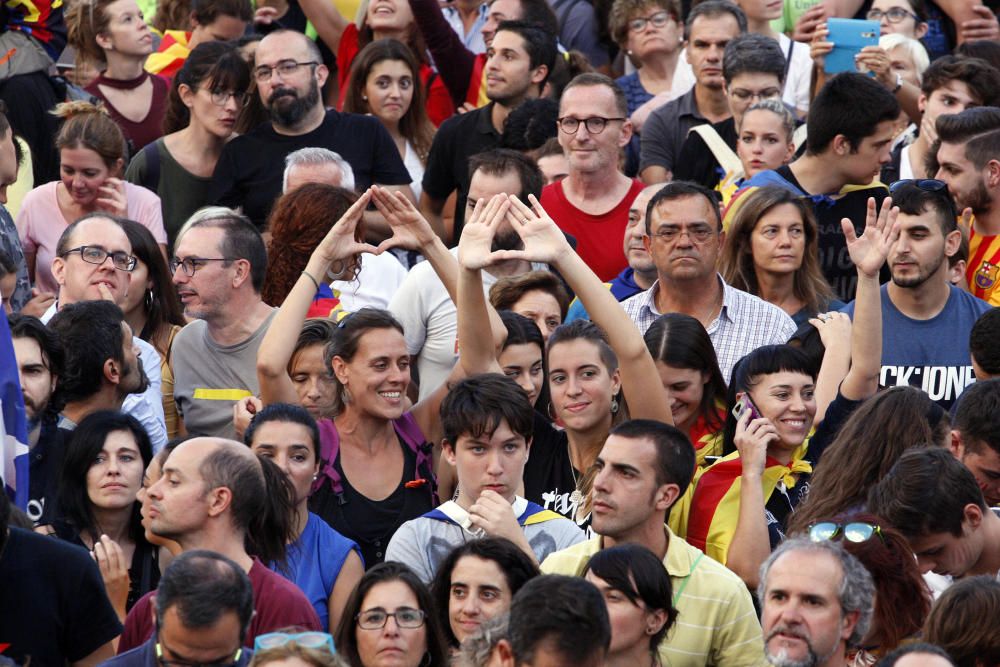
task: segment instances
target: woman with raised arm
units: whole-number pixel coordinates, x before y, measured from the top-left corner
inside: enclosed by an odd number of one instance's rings
[[[729,413],[724,438],[724,452],[736,450],[703,473],[670,517],[671,528],[679,528],[687,540],[738,574],[751,588],[757,585],[759,567],[786,533],[788,517],[803,498],[808,479],[843,420],[860,402],[877,391],[881,360],[882,322],[878,273],[900,232],[896,220],[898,211],[887,197],[877,215],[874,199],[869,199],[865,232],[858,238],[850,220],[842,220],[849,254],[859,273],[854,322],[851,336],[852,364],[817,430],[808,438],[817,413],[816,370],[805,353],[787,346],[771,346],[753,351],[736,366],[730,392],[743,407],[738,419]]]
[[[568,244],[565,237],[534,197],[530,196],[532,208],[511,195],[506,219],[488,216],[466,224],[459,246],[459,336],[463,343],[461,362],[466,372],[497,371],[495,336],[485,333],[487,307],[483,293],[480,270],[502,260],[517,259],[547,263],[561,274],[586,308],[593,322],[582,320],[558,327],[549,339],[547,355],[551,400],[549,408],[566,427],[559,432],[546,423],[547,431],[535,432],[531,456],[524,472],[525,497],[575,520],[582,525],[589,523],[589,494],[592,478],[589,473],[613,423],[624,418],[626,413],[634,418],[650,418],[673,424],[668,400],[655,365],[637,329],[604,285]],[[499,224],[510,224],[523,241],[523,250],[490,250]]]
[[[447,391],[447,383],[407,411],[406,393],[410,380],[409,355],[400,325],[388,312],[367,307],[341,320],[326,351],[324,360],[333,373],[340,409],[334,419],[319,419],[322,461],[318,480],[310,498],[309,508],[344,536],[358,543],[367,566],[382,562],[388,542],[399,525],[429,511],[438,505],[433,472],[433,445],[440,441],[439,406]],[[391,246],[424,243],[423,252],[445,284],[454,290],[457,263],[409,200],[376,186],[365,192],[336,223],[311,256],[308,263],[279,309],[259,349],[257,369],[263,403],[298,403],[299,396],[287,370],[309,307],[320,283],[330,274],[350,271],[361,251],[377,253]],[[393,236],[377,248],[355,240],[355,230],[366,207],[372,200],[393,229]]]

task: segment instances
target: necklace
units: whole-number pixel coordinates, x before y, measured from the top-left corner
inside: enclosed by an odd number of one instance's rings
[[[571,460],[570,463],[570,470],[574,485],[574,489],[570,495],[569,500],[577,508],[583,500],[583,495],[579,488],[579,482],[575,467],[573,465]]]

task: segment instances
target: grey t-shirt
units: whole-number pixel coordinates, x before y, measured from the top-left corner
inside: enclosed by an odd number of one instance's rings
[[[277,311],[275,308],[259,328],[246,340],[231,346],[222,346],[213,341],[209,335],[206,322],[201,320],[190,323],[176,335],[171,352],[174,377],[174,398],[188,434],[192,435],[236,438],[232,420],[234,403],[242,398],[260,393],[256,371],[257,354],[260,344]]]
[[[440,565],[454,548],[478,537],[455,521],[456,517],[466,524],[467,513],[454,502],[450,500],[424,516],[403,523],[393,536],[387,548],[385,560],[405,563],[426,583],[430,583]],[[519,519],[536,559],[540,563],[550,554],[586,540],[586,535],[574,522],[517,496],[514,501],[512,509]]]

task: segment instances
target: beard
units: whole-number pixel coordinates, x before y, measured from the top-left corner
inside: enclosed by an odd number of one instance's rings
[[[894,272],[891,276],[892,282],[899,287],[904,288],[917,288],[938,272],[937,271],[946,258],[942,254],[936,263],[926,268],[922,267],[918,269],[917,275],[897,278]]]
[[[312,79],[308,90],[304,97],[299,97],[294,90],[287,88],[279,88],[274,90],[268,100],[267,108],[272,122],[283,127],[293,127],[299,124],[312,109],[320,103],[319,87],[315,79]]]
[[[979,180],[974,188],[968,195],[965,202],[962,203],[962,208],[968,207],[972,209],[974,214],[980,214],[989,211],[992,207],[992,200],[988,190],[982,180]]]
[[[494,237],[491,246],[491,251],[506,250],[519,250],[523,249],[523,242],[519,235],[512,229],[500,230]]]
[[[806,644],[807,650],[806,655],[798,659],[792,659],[787,654],[787,648],[780,649],[777,654],[770,653],[769,643],[772,638],[779,633],[786,633],[790,630],[784,627],[776,627],[768,636],[765,642],[765,655],[767,662],[775,667],[814,667],[819,664],[819,657],[815,651],[809,638],[800,633],[793,633],[798,637]]]
[[[143,363],[141,359],[137,359],[136,365],[134,366],[126,361],[122,363],[123,377],[125,380],[122,389],[124,395],[133,394],[140,394],[146,391],[149,386],[149,379],[143,367]]]

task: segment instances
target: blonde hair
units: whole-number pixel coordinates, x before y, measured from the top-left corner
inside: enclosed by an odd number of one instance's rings
[[[913,62],[917,73],[918,79],[922,80],[924,73],[930,65],[930,60],[926,49],[920,41],[897,33],[891,33],[879,37],[879,47],[888,52],[897,47],[903,47],[903,49]]]
[[[87,148],[98,154],[109,169],[114,169],[119,160],[124,162],[127,152],[127,144],[124,135],[102,104],[96,105],[86,101],[74,101],[59,103],[51,113],[64,120],[56,137],[56,148],[60,151],[65,148]]]

